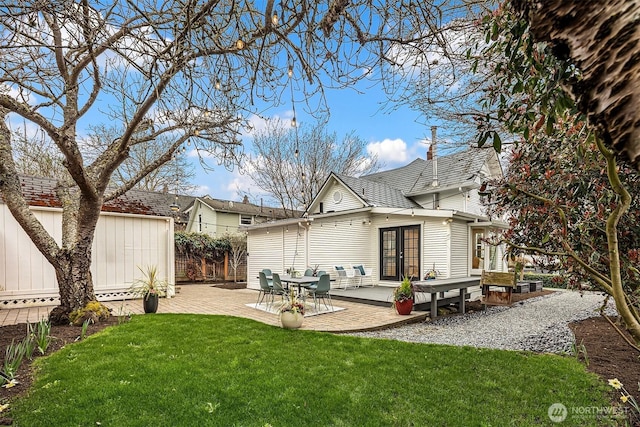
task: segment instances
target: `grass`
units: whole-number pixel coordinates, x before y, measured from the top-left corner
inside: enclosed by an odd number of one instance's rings
[[[343,336],[307,331],[289,331],[245,319],[221,316],[158,314],[135,317],[129,322],[88,337],[38,361],[36,379],[29,395],[16,401],[11,412],[16,426],[87,425],[118,426],[328,426],[503,426],[554,425],[547,416],[548,406],[559,401],[567,407],[609,407],[606,386],[573,358],[505,351],[418,344]],[[562,425],[603,425],[595,418],[572,420],[571,416]]]

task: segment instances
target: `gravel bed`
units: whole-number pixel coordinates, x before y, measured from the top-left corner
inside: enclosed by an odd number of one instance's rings
[[[495,306],[483,311],[443,317],[417,324],[412,324],[385,330],[355,333],[349,334],[356,336],[394,339],[404,341],[514,350],[561,353],[570,352],[575,337],[567,325],[572,322],[599,315],[598,311],[604,299],[602,292],[584,292],[560,291],[548,295],[525,300],[508,307]],[[613,301],[610,300],[605,312],[610,315],[617,315]]]

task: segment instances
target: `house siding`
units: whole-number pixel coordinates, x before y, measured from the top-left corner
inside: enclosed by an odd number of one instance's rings
[[[431,270],[434,266],[438,273],[438,277],[445,278],[450,277],[450,250],[449,237],[450,235],[449,226],[442,224],[442,218],[428,218],[424,220],[423,231],[423,249],[422,258],[423,256],[422,276],[426,272]]]
[[[334,182],[333,184],[327,187],[324,197],[322,199],[324,211],[325,213],[335,211],[335,212],[344,211],[361,208],[364,207],[363,203],[354,194],[349,191],[340,183]],[[337,204],[334,198],[334,194],[337,190],[342,194],[342,198]],[[316,210],[320,209],[316,205]]]
[[[240,221],[240,214],[236,213],[217,212],[216,235],[218,238],[226,234],[230,234],[237,233]]]
[[[364,264],[368,268],[374,268],[374,277],[377,276],[373,255],[378,247],[370,243],[377,240],[375,236],[377,229],[373,224],[368,225],[368,217],[361,214],[344,215],[337,220],[326,219],[314,221],[310,231],[309,248],[309,266],[314,267],[318,264],[318,269],[328,272],[334,280],[337,276],[334,267],[339,265],[349,269],[354,265]]]
[[[480,215],[484,215],[486,208],[482,204],[477,190],[469,191],[469,199],[467,204],[468,208],[468,212],[473,214]]]
[[[276,272],[283,274],[287,268],[293,267],[295,270],[303,272],[307,267],[307,252],[306,248],[307,244],[307,234],[306,229],[296,224],[284,228],[283,235],[283,243],[284,251],[283,255],[282,266],[280,270],[276,270]]]
[[[249,232],[247,250],[248,254],[247,261],[247,287],[255,289],[260,289],[258,274],[262,269],[267,268],[279,273],[284,271],[283,263],[284,255],[283,236],[284,230],[280,227],[276,227],[272,229],[263,229],[253,230]]]
[[[466,193],[464,192],[462,193],[456,190],[456,191],[441,193],[440,198],[440,209],[457,210],[455,211],[467,212]]]
[[[469,255],[468,227],[466,223],[457,221],[455,221],[450,225],[451,231],[451,271],[450,278],[467,277],[469,273],[468,263]]]

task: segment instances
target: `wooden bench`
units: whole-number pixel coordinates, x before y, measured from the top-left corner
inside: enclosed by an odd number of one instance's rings
[[[517,285],[517,277],[515,273],[508,273],[488,271],[483,271],[481,276],[480,285],[482,289],[482,305],[512,305],[512,294]],[[504,289],[496,290],[492,290],[491,287],[499,287]]]

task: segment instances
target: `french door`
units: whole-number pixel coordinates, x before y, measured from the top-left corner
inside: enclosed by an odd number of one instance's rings
[[[419,280],[421,268],[420,263],[420,241],[420,225],[385,228],[380,229],[380,264],[381,268],[380,275],[381,280],[385,280],[400,281],[404,276]]]

